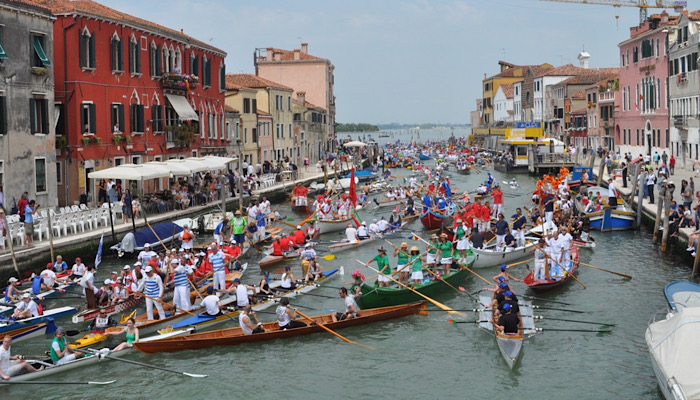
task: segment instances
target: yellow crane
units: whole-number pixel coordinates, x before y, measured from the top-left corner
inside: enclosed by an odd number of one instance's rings
[[[640,10],[640,25],[647,19],[648,15],[647,9],[651,8],[673,8],[675,11],[680,13],[687,5],[687,1],[681,0],[668,1],[666,0],[657,0],[653,1],[643,0],[541,0],[544,1],[598,5],[606,5],[616,7],[638,7]]]

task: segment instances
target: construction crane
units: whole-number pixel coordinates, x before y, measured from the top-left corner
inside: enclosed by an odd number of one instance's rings
[[[648,8],[672,8],[679,13],[687,6],[687,1],[681,0],[676,0],[672,1],[662,0],[649,1],[645,0],[541,0],[544,1],[558,2],[599,5],[606,5],[616,7],[638,7],[640,10],[640,25],[648,18]]]

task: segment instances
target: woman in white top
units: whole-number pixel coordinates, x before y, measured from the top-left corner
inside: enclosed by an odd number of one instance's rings
[[[285,266],[285,271],[281,278],[281,288],[285,290],[291,290],[295,288],[296,286],[294,277],[289,266]]]
[[[285,297],[280,299],[280,304],[276,310],[276,315],[278,324],[281,330],[303,327],[307,326],[306,324],[300,321],[296,320],[296,310],[289,307],[289,299]]]

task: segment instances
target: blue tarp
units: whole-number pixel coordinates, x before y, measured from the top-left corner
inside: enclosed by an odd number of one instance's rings
[[[159,243],[158,237],[160,238],[168,238],[183,231],[183,227],[177,225],[171,222],[157,224],[152,226],[157,235],[156,237],[151,229],[147,228],[137,231],[134,236],[136,247],[143,247],[144,243],[148,243],[152,246]]]

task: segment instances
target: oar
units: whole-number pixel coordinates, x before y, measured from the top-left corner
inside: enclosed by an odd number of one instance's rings
[[[596,269],[611,273],[619,276],[624,277],[628,279],[632,279],[632,276],[605,269],[603,268],[588,264],[587,263],[579,262],[580,265],[582,265]]]
[[[280,222],[294,229],[295,229],[297,228],[295,227],[299,225],[294,225],[289,223],[281,219],[276,222]]]
[[[456,313],[462,315],[466,314],[459,312],[453,310],[449,307],[429,297],[402,283],[395,279],[390,275],[384,275],[400,286],[409,290],[429,301],[442,309],[451,313]],[[382,273],[380,271],[356,259],[357,262],[378,273]]]
[[[83,332],[90,331],[93,329],[83,329],[81,330],[67,330],[66,333],[67,336],[75,336]]]
[[[325,298],[334,299],[335,297],[324,295],[312,293],[305,293],[298,291],[291,291],[295,294],[300,295],[304,295],[320,297]]]
[[[107,385],[116,382],[116,380],[106,381],[101,382],[99,381],[43,381],[8,381],[2,380],[0,382],[0,386],[5,385],[40,385],[44,384],[57,385]]]
[[[565,329],[545,328],[535,328],[535,330],[540,332],[549,331],[554,331],[575,332],[582,332],[601,333],[610,333],[613,331],[611,330],[595,330],[573,329]]]
[[[512,267],[518,265],[529,262],[535,259],[533,257],[522,261],[506,265],[509,267]]]
[[[567,275],[574,279],[576,281],[584,287],[584,289],[587,289],[587,286],[576,277],[575,276],[573,273],[569,272],[567,272]],[[554,259],[550,257],[555,263],[556,264],[565,271],[568,271],[555,260]]]
[[[339,334],[327,327],[322,323],[318,324],[312,319],[303,313],[297,310],[296,309],[296,313],[297,313],[317,326],[336,336],[349,343],[364,347],[370,350],[376,350],[376,349],[370,346],[359,343],[351,340]]]
[[[128,291],[135,294],[142,296],[155,302],[157,302],[163,305],[167,304],[166,302],[160,301],[156,298],[154,298],[145,294],[146,293],[138,292],[134,291],[128,288],[124,288]],[[197,316],[198,315],[187,310],[183,310],[176,307],[174,307],[175,309],[180,310],[189,314],[193,316]]]
[[[325,260],[333,260],[337,257],[333,254],[329,254],[329,255],[322,256],[321,258]]]
[[[552,320],[570,322],[588,324],[590,324],[608,326],[616,326],[617,324],[604,323],[596,322],[584,321],[576,320],[564,319],[549,317],[538,316],[534,316],[533,318],[541,320]]]
[[[490,281],[489,281],[469,268],[465,266],[465,265],[458,261],[454,260],[455,263],[462,268],[467,270],[468,271],[481,279],[485,282],[490,285],[494,283]],[[416,238],[434,248],[431,244],[422,238],[414,234],[413,238]]]
[[[524,295],[518,295],[521,297],[528,299],[538,300],[552,302],[550,303],[555,303],[564,305],[568,305],[570,306],[574,304],[562,302],[549,299],[532,296]]]
[[[16,308],[16,305],[8,303],[2,302],[0,302],[0,306],[2,306]]]
[[[156,369],[177,374],[185,375],[190,377],[197,378],[204,378],[209,375],[195,374],[186,372],[182,372],[158,366],[142,363],[104,354],[96,350],[88,348],[87,351],[99,357],[103,357],[109,359],[120,361],[131,364],[148,368]]]
[[[471,321],[456,321],[452,319],[451,319],[447,321],[447,323],[452,324],[472,324],[486,322],[492,322],[490,321],[483,321],[479,320]]]

